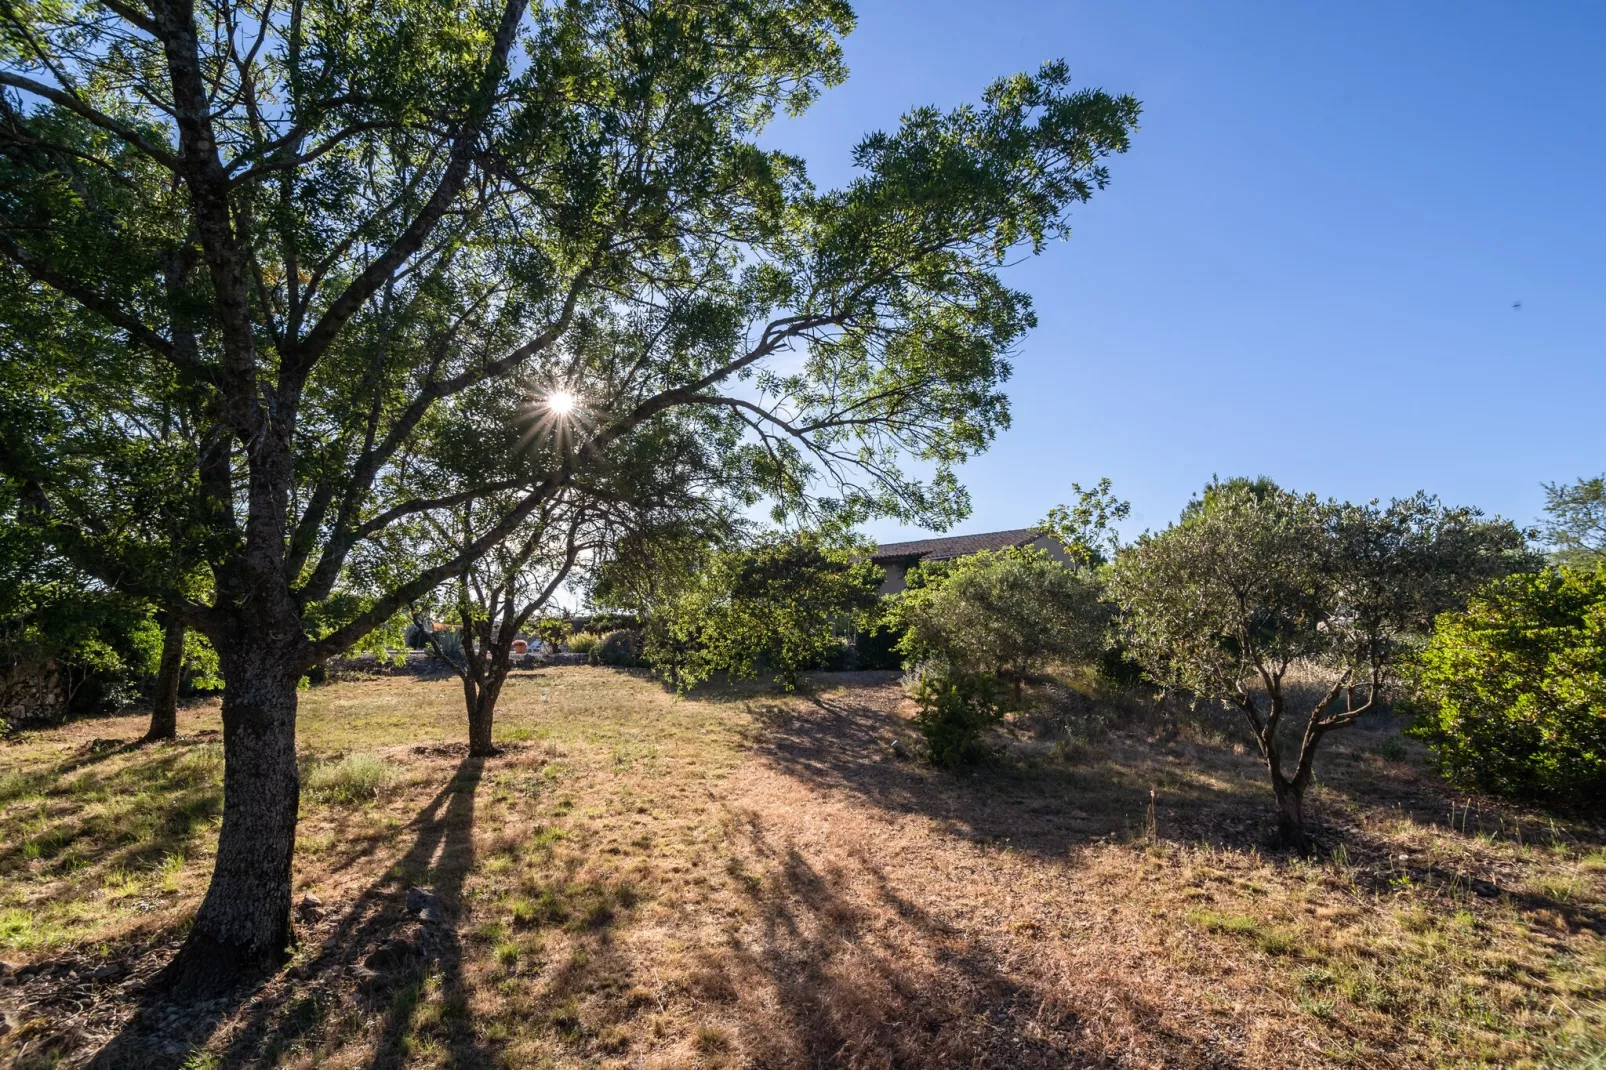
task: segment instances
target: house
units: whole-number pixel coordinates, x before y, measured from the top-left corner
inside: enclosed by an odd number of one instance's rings
[[[1038,529],[1027,528],[968,535],[951,536],[879,545],[869,560],[886,570],[886,578],[878,591],[882,596],[905,590],[907,571],[918,563],[956,558],[984,551],[994,551],[1031,546],[1042,549],[1054,559],[1069,567],[1075,567],[1075,562],[1056,538]]]

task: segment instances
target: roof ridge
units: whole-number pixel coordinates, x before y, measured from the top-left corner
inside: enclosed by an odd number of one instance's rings
[[[998,550],[1026,544],[1043,534],[1038,528],[1018,528],[962,535],[944,536],[880,544],[871,555],[872,560],[881,557],[915,557],[936,559],[965,555],[986,550]]]

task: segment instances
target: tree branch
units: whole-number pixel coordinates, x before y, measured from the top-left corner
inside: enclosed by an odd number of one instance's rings
[[[0,253],[37,281],[72,299],[113,326],[127,332],[132,340],[150,349],[179,368],[208,383],[216,384],[218,375],[217,368],[183,352],[170,341],[111,299],[53,269],[21,248],[6,235],[0,233]]]
[[[295,348],[284,374],[287,383],[298,385],[348,321],[399,266],[420,249],[467,181],[476,143],[494,107],[495,89],[507,69],[507,58],[528,0],[508,0],[493,43],[491,55],[469,118],[455,133],[447,168],[430,199],[386,251],[364,269],[332,303],[305,338]]]
[[[177,172],[180,168],[180,161],[177,156],[147,140],[133,129],[94,108],[75,95],[19,75],[0,70],[0,85],[8,85],[48,100],[79,115],[97,127],[113,134],[170,170]]]

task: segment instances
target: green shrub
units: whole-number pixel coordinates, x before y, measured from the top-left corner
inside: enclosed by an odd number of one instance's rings
[[[1482,588],[1463,612],[1442,614],[1428,646],[1410,663],[1409,675],[1417,721],[1409,731],[1432,747],[1442,772],[1463,786],[1514,796],[1546,797],[1582,804],[1606,799],[1606,567],[1586,571],[1563,567],[1507,577]]]
[[[461,665],[464,657],[462,637],[458,629],[454,628],[435,633],[433,637],[440,654],[454,664]]]
[[[916,679],[910,696],[920,708],[915,720],[927,742],[930,759],[934,764],[951,768],[976,760],[987,753],[982,741],[983,730],[1001,718],[1004,691],[996,676],[989,673],[973,673],[950,669],[946,671],[922,671]]]
[[[598,664],[610,666],[628,667],[638,664],[641,644],[639,634],[629,629],[619,629],[607,633],[598,643],[592,653],[593,658]]]
[[[601,636],[591,632],[580,632],[569,637],[565,643],[570,652],[582,654],[591,654],[601,641]]]
[[[1022,700],[1024,679],[1053,659],[1079,661],[1096,656],[1103,647],[1110,610],[1092,573],[1068,569],[1041,550],[1030,547],[993,553],[985,551],[917,570],[908,589],[893,601],[890,611],[892,625],[905,629],[898,645],[911,664],[937,662],[971,674],[1001,670],[1013,682],[1016,704]]]
[[[304,775],[304,785],[309,795],[322,801],[336,803],[354,803],[372,800],[393,782],[394,776],[391,766],[378,756],[370,754],[351,754],[337,760],[315,763]]]

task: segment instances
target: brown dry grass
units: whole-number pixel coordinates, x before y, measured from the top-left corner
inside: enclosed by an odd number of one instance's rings
[[[1269,808],[1261,773],[1229,718],[1172,712],[1071,679],[1041,690],[1037,714],[1009,727],[998,762],[955,776],[898,756],[914,745],[898,685],[890,676],[821,677],[813,694],[783,698],[740,687],[679,701],[630,673],[579,668],[518,675],[498,715],[505,756],[480,763],[461,756],[461,700],[453,682],[393,678],[306,691],[300,724],[307,765],[377,754],[391,775],[353,761],[356,802],[331,787],[304,802],[296,886],[323,903],[301,915],[297,957],[259,988],[177,1008],[140,995],[141,983],[170,951],[204,886],[219,805],[215,707],[186,711],[181,744],[132,750],[92,742],[138,736],[137,718],[84,721],[0,747],[0,956],[45,969],[0,988],[0,1060],[169,1066],[867,1067],[1573,1066],[1606,1053],[1606,857],[1598,830],[1449,795],[1386,718],[1335,737],[1321,766],[1319,858],[1289,858],[1264,849]],[[409,915],[406,892],[417,886],[438,897],[443,924]]]

